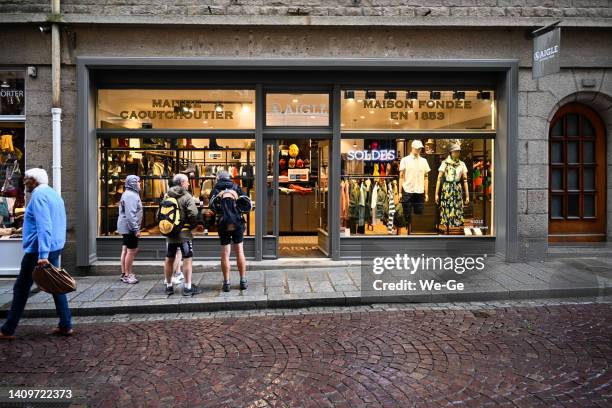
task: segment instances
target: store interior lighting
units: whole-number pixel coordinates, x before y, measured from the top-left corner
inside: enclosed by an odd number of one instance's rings
[[[464,100],[465,98],[465,92],[463,91],[454,91],[453,94],[453,99],[458,100]]]
[[[344,94],[344,99],[353,100],[355,97],[355,91],[351,90],[346,90]]]
[[[397,92],[393,91],[386,91],[384,95],[384,99],[389,100],[396,100],[397,98]]]

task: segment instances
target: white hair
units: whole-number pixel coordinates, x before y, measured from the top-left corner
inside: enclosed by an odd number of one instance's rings
[[[181,173],[177,174],[173,177],[173,185],[176,186],[180,186],[184,181],[188,181],[188,177],[184,174]]]
[[[40,168],[31,168],[26,171],[24,175],[25,178],[30,178],[36,180],[37,183],[40,184],[44,185],[48,184],[48,175],[46,171],[44,169]]]
[[[228,180],[230,179],[230,175],[228,171],[225,170],[221,170],[217,172],[216,177],[217,181],[224,180]]]

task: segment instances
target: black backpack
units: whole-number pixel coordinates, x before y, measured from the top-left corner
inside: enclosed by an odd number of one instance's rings
[[[233,231],[241,227],[243,222],[241,214],[236,205],[236,198],[237,194],[234,190],[226,189],[218,194],[215,200],[220,211],[218,212],[219,216],[218,226],[220,231]]]

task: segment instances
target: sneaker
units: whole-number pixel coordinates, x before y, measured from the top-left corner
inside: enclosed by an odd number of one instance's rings
[[[127,283],[128,275],[126,274],[121,274],[120,279],[122,282]]]
[[[174,294],[174,289],[172,285],[168,286],[169,285],[165,285],[165,294],[169,296]]]
[[[225,292],[230,292],[230,283],[228,282],[224,282],[222,286],[222,291]]]
[[[190,289],[188,289],[185,287],[183,287],[183,296],[193,296],[202,293],[202,289],[197,286],[198,285],[192,284]]]
[[[244,280],[241,279],[240,282],[240,290],[245,290],[249,287],[248,286],[246,279]]]
[[[172,278],[172,283],[177,285],[181,283],[184,279],[184,275],[183,274],[180,270],[174,274]]]
[[[139,281],[135,276],[134,274],[130,274],[126,276],[125,279],[122,279],[124,283],[133,284],[135,284],[139,282]]]
[[[75,334],[74,330],[72,328],[67,330],[66,329],[62,329],[58,327],[57,327],[52,330],[51,334],[55,335],[64,336],[71,336]]]
[[[16,336],[12,335],[7,335],[3,333],[0,330],[0,340],[15,340],[16,338]]]

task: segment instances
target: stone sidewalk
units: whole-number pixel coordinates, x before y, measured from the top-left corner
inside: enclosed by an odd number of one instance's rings
[[[142,275],[138,284],[130,286],[119,281],[118,276],[94,276],[78,278],[78,291],[69,294],[71,309],[75,315],[107,315],[127,313],[178,313],[223,310],[290,307],[335,306],[396,302],[430,302],[483,301],[588,296],[602,296],[612,294],[612,257],[559,259],[542,263],[505,263],[493,258],[487,259],[485,271],[460,275],[450,272],[430,272],[417,276],[422,279],[433,279],[440,281],[455,279],[465,285],[464,291],[453,291],[449,290],[404,292],[390,295],[361,291],[361,271],[359,266],[353,265],[336,267],[272,270],[249,270],[249,289],[242,292],[237,289],[238,274],[232,270],[233,290],[227,294],[220,291],[221,274],[196,266],[193,281],[204,289],[204,293],[190,298],[181,296],[181,289],[176,286],[174,296],[165,296],[161,275]],[[32,317],[54,316],[55,312],[52,297],[44,292],[37,292],[30,297],[25,315]],[[6,315],[12,295],[13,279],[1,279],[0,284],[0,318]]]

